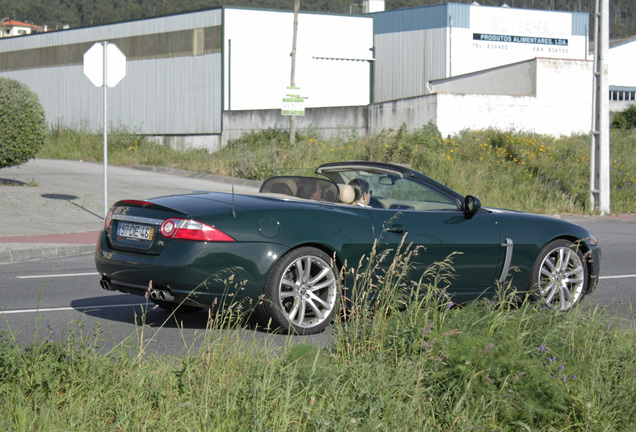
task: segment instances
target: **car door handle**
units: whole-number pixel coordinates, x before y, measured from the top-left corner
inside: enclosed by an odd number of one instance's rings
[[[385,231],[388,232],[394,233],[403,234],[408,232],[408,229],[405,227],[401,225],[393,225],[385,227]]]

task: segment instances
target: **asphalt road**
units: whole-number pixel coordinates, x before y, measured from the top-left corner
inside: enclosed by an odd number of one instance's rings
[[[92,253],[79,256],[6,264],[0,266],[0,289],[3,314],[0,330],[6,332],[5,337],[14,337],[22,345],[30,343],[36,337],[50,337],[60,340],[79,332],[90,341],[98,334],[98,345],[106,349],[126,340],[134,351],[143,345],[148,352],[184,355],[196,349],[207,334],[208,311],[174,317],[160,309],[153,309],[154,304],[148,304],[140,297],[102,290],[99,286],[99,278],[94,269]],[[635,316],[631,308],[636,296],[636,223],[616,221],[590,221],[588,217],[575,221],[591,230],[602,244],[603,256],[601,279],[596,292],[583,301],[584,308],[599,305],[606,306],[632,324]],[[288,341],[286,336],[257,331],[248,322],[239,328],[231,331],[231,336],[247,342],[257,340],[262,346],[281,347]],[[329,331],[317,335],[293,338],[325,346],[329,340]]]
[[[51,338],[64,341],[70,334],[87,336],[87,342],[94,343],[104,349],[109,349],[123,341],[134,351],[143,346],[146,352],[182,355],[197,349],[205,336],[216,336],[207,331],[209,311],[202,311],[192,314],[173,315],[159,308],[142,297],[101,290],[99,283],[99,277],[95,270],[92,253],[77,256],[0,265],[0,290],[3,298],[1,302],[3,319],[0,323],[0,331],[6,331],[5,337],[14,337],[21,346],[29,344],[36,338]],[[287,336],[256,330],[251,322],[247,321],[229,336],[248,343],[256,338],[262,346],[276,347],[285,346]],[[313,343],[323,346],[328,343],[328,332],[306,338]],[[294,340],[304,340],[300,337],[294,336]]]

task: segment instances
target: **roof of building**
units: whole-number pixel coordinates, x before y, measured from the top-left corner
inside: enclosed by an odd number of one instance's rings
[[[41,26],[38,26],[33,24],[25,23],[14,20],[8,20],[8,21],[1,23],[0,24],[1,26],[8,27],[15,27],[17,26],[22,27],[26,27],[30,28],[35,31],[43,31],[45,27]]]
[[[615,40],[610,41],[610,48],[616,48],[616,47],[631,43],[636,42],[636,36],[632,36],[626,38]]]

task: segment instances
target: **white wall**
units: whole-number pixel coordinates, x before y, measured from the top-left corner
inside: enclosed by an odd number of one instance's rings
[[[581,60],[536,59],[536,96],[507,96],[503,95],[447,94],[438,94],[437,125],[443,134],[459,132],[463,129],[480,129],[489,127],[529,131],[557,136],[578,133],[588,133],[591,128],[592,82],[593,62]]]
[[[470,29],[453,28],[451,38],[451,76],[458,75],[538,57],[577,59],[587,59],[587,36],[572,35],[572,14],[568,12],[533,10],[498,7],[474,6],[470,6]],[[485,35],[486,40],[474,40],[475,35]]]
[[[304,107],[367,105],[370,101],[370,63],[372,59],[373,35],[373,19],[369,17],[359,17],[311,14],[299,14],[295,81],[302,96],[307,98]],[[293,29],[293,13],[285,12],[233,9],[227,8],[225,12],[225,109],[237,110],[250,109],[280,109],[286,86],[290,85],[291,71],[291,57]],[[229,46],[231,40],[231,52]]]
[[[636,38],[632,38],[635,40],[615,46],[609,50],[608,57],[608,80],[610,86],[629,87],[636,87]]]

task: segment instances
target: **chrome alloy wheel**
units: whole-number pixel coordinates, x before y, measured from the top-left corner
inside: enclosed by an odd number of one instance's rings
[[[540,271],[538,277],[538,286],[541,297],[547,306],[561,310],[566,310],[571,308],[583,297],[585,285],[586,275],[585,266],[579,253],[570,247],[566,246],[558,246],[546,254],[540,265]]]
[[[336,304],[338,286],[337,277],[330,263],[319,257],[312,255],[303,255],[292,261],[285,269],[279,284],[279,297],[281,310],[292,325],[303,328],[309,328],[318,326],[326,320],[330,319]]]

